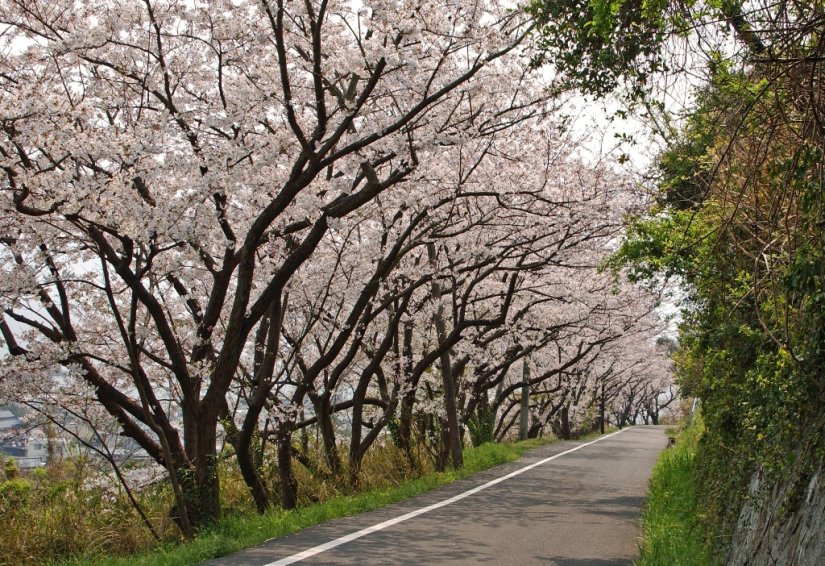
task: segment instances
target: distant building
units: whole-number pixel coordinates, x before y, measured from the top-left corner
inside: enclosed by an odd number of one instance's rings
[[[42,439],[32,438],[25,422],[8,409],[4,408],[0,410],[0,455],[14,458],[19,468],[23,469],[37,467],[44,465],[48,459],[48,451]]]
[[[81,455],[98,456],[97,449],[102,448],[102,442],[106,444],[104,451],[109,453],[116,461],[141,460],[149,457],[133,439],[120,435],[118,430],[95,430],[86,422],[66,414],[59,425],[25,421],[19,417],[6,405],[0,405],[0,457],[13,457],[20,469],[30,469],[45,465],[52,458],[74,457]]]
[[[5,437],[7,433],[12,433],[15,431],[24,427],[24,422],[8,409],[0,409],[0,439]]]
[[[10,448],[25,448],[25,443],[24,439],[25,433],[25,423],[8,409],[0,409],[0,448],[7,446]]]

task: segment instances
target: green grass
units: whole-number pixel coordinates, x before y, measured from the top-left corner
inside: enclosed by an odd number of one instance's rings
[[[702,427],[701,421],[698,417],[695,422],[678,434],[676,445],[664,451],[658,461],[651,476],[649,493],[643,514],[643,537],[640,545],[641,556],[636,566],[701,566],[717,564],[705,543],[694,486],[695,458],[697,445]]]
[[[332,519],[355,514],[374,509],[415,496],[497,465],[517,460],[525,451],[549,443],[548,439],[534,439],[511,444],[485,444],[479,447],[465,449],[465,465],[461,470],[427,474],[401,484],[336,498],[290,511],[275,509],[263,515],[251,514],[226,516],[215,528],[204,532],[188,543],[170,544],[142,553],[123,558],[82,556],[62,563],[68,566],[95,565],[127,566],[148,565],[180,566],[194,564],[213,558],[225,555],[260,543],[271,538],[283,536],[313,525]]]

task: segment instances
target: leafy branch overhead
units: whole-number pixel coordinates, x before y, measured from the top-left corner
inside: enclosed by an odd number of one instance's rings
[[[565,2],[533,1],[528,11],[538,20],[539,32],[536,42],[538,52],[533,63],[537,65],[550,64],[568,84],[587,94],[602,96],[615,91],[621,86],[629,85],[633,95],[639,97],[647,93],[655,76],[667,70],[662,50],[668,35],[675,32],[672,5],[664,0],[574,0]]]

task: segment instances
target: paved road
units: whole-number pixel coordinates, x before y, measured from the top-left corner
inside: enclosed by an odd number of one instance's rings
[[[445,564],[537,564],[565,566],[600,566],[630,564],[636,556],[640,514],[648,479],[659,452],[667,445],[664,427],[633,427],[591,443],[570,442],[556,443],[532,451],[517,462],[498,467],[405,502],[354,517],[338,519],[236,554],[206,563],[211,566],[288,564],[295,561],[297,553],[313,554],[301,560],[302,564],[414,565]],[[466,491],[483,486],[492,480],[497,482],[467,496]],[[310,549],[325,544],[333,547],[319,552]],[[340,537],[352,537],[354,532],[361,536],[355,540],[341,541]],[[514,476],[498,481],[502,477],[515,472]]]

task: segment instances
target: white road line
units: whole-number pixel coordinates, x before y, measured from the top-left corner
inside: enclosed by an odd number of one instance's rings
[[[597,439],[577,446],[519,469],[462,493],[434,504],[409,512],[405,514],[368,527],[276,561],[263,566],[282,566],[301,561],[336,547],[400,523],[442,507],[449,505],[511,478],[558,458],[616,435],[627,429],[623,429]]]

